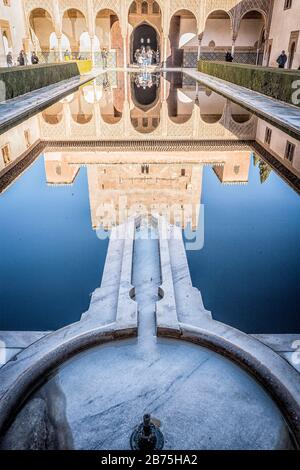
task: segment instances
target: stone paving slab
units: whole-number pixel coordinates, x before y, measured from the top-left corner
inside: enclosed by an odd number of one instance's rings
[[[34,91],[20,96],[2,103],[0,103],[0,132],[5,130],[6,128],[27,117],[43,107],[49,105],[59,99],[61,96],[76,90],[82,85],[94,79],[99,75],[99,71],[90,74],[76,77],[66,80],[57,83]]]
[[[184,73],[212,89],[214,91],[238,103],[252,111],[262,116],[280,126],[294,133],[300,137],[300,109],[295,106],[273,99],[262,94],[234,84],[225,81],[197,71],[193,69],[164,69],[167,70],[180,71]]]
[[[277,352],[295,352],[295,342],[300,340],[300,331],[299,334],[258,334],[252,335],[257,339],[265,344]]]
[[[23,349],[29,346],[42,338],[47,335],[51,333],[51,331],[0,331],[0,341],[5,344],[5,348],[18,348]]]

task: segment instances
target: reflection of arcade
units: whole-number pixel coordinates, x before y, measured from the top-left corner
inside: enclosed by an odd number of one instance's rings
[[[130,79],[121,72],[103,74],[93,83],[83,87],[76,93],[62,100],[42,113],[41,126],[41,137],[45,140],[88,139],[112,139],[122,136],[127,139],[140,137],[146,139],[151,133],[153,138],[174,139],[186,138],[199,139],[232,139],[255,140],[257,118],[248,112],[217,94],[184,78],[181,73],[172,77],[146,72],[131,74]]]
[[[160,102],[160,74],[157,74],[145,72],[141,72],[141,73],[133,75],[131,79],[131,98],[135,108],[131,110],[131,122],[134,128],[141,133],[150,133],[159,126],[160,120],[161,103]]]

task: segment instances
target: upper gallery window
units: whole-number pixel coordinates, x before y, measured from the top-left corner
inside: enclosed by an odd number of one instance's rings
[[[284,9],[286,10],[291,8],[292,6],[292,0],[285,0],[284,5]]]
[[[137,12],[137,2],[135,1],[131,4],[130,9],[130,13],[132,14],[136,14]]]
[[[144,2],[142,2],[141,10],[142,14],[148,14],[148,4],[145,0]]]

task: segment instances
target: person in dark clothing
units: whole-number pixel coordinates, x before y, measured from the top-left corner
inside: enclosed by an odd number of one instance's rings
[[[281,55],[278,57],[277,61],[278,67],[283,69],[284,67],[285,69],[285,65],[288,59],[286,54],[285,51],[282,51]]]
[[[7,66],[9,67],[13,67],[13,57],[11,52],[8,52],[7,57]]]
[[[24,66],[27,65],[27,59],[24,51],[23,49],[20,53],[18,58],[18,62],[20,66]]]
[[[225,59],[226,62],[233,62],[233,58],[232,54],[228,51],[226,54]]]
[[[33,51],[31,57],[31,61],[33,65],[35,65],[39,64],[39,59],[35,51]]]

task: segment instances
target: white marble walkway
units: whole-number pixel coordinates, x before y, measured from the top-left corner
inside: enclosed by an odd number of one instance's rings
[[[0,103],[0,132],[7,127],[12,125],[18,121],[29,116],[33,112],[40,109],[45,106],[54,102],[66,93],[74,91],[80,86],[92,80],[99,75],[99,71],[87,75],[79,76],[50,85],[40,89],[35,90],[5,102]]]
[[[250,110],[271,121],[300,136],[300,108],[271,98],[262,94],[217,78],[208,75],[197,71],[193,69],[165,69],[169,71],[178,71],[183,72],[203,84],[207,86],[214,91],[221,94],[227,98],[232,100],[244,106]],[[291,95],[294,91],[296,90],[291,90]]]

